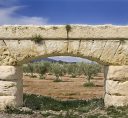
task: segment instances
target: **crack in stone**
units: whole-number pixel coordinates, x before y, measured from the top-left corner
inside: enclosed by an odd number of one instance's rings
[[[81,40],[79,40],[79,48],[78,46],[77,54],[79,54],[81,44]]]
[[[46,44],[45,40],[44,39],[43,43],[45,51],[45,54],[48,54],[48,52],[47,49],[48,51]]]
[[[112,95],[117,96],[127,96],[119,93],[111,93],[113,94],[106,92],[105,93],[111,96],[114,96]]]
[[[11,57],[11,52],[8,47],[5,40],[3,40],[4,43],[6,47],[10,54]]]
[[[71,40],[67,40],[67,54],[69,51],[68,52],[69,49],[69,41]],[[67,37],[67,39],[68,39],[68,38]]]
[[[121,79],[123,78],[109,78],[108,80],[114,81],[119,83],[117,84],[127,82],[128,81],[128,77],[124,77],[126,78]]]
[[[8,46],[9,45],[7,45],[5,40],[3,40],[4,43],[7,49],[7,51],[10,53],[8,55],[10,59],[14,59],[16,63],[18,61],[17,58],[14,57],[14,53],[13,55],[11,51]],[[8,60],[9,62],[11,61],[9,60]],[[7,57],[7,56],[6,55],[6,57]]]
[[[18,42],[19,45],[21,43],[19,39]]]
[[[104,51],[104,49],[108,41],[107,39],[103,47],[103,49],[99,57],[99,59],[100,59]]]
[[[7,48],[7,45],[5,41],[3,40],[4,43]]]
[[[113,56],[114,57],[117,53],[118,50],[122,43],[120,41],[119,44]]]
[[[91,40],[91,49],[90,47],[88,56],[89,58],[93,56],[91,56],[91,51],[93,47],[94,41],[95,40]]]

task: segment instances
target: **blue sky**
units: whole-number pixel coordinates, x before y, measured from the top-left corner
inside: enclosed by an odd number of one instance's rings
[[[47,24],[108,24],[123,25],[127,25],[128,23],[128,12],[127,14],[128,8],[128,0],[0,0],[0,17],[1,17],[0,21],[0,25],[7,24],[39,24],[37,25],[42,24],[40,25]]]
[[[128,0],[0,0],[0,25],[4,25],[4,24],[9,25],[18,24],[23,25],[32,24],[37,25],[41,25],[48,24],[46,25],[53,24],[93,24],[91,25],[98,24],[106,24],[123,25],[127,25],[128,23]],[[65,57],[61,56],[63,57],[53,57],[55,60],[55,58],[61,60],[61,59],[67,61],[75,61],[73,60],[79,61],[83,61],[79,58]]]

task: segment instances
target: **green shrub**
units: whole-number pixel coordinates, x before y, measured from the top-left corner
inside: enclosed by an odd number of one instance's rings
[[[34,41],[35,43],[39,43],[43,40],[42,39],[41,35],[37,35],[37,34],[33,36],[32,37],[32,41]]]
[[[23,110],[25,111],[21,110],[19,109],[21,108],[10,107],[12,106],[6,106],[5,111],[5,113],[12,114],[33,114],[33,111],[32,110],[28,111],[27,111]]]
[[[83,86],[86,87],[95,87],[95,84],[92,82],[86,82],[88,83],[84,83]]]
[[[64,82],[60,79],[56,79],[52,82]]]

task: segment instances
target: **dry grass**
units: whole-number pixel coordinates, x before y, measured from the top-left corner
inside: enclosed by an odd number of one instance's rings
[[[36,94],[40,95],[53,97],[57,99],[63,100],[76,99],[80,100],[81,99],[85,100],[95,98],[99,98],[103,97],[104,92],[103,91],[103,74],[101,73],[91,81],[97,86],[95,87],[83,87],[83,84],[86,82],[84,76],[79,77],[75,78],[71,78],[68,76],[66,76],[62,77],[62,82],[53,82],[54,78],[52,75],[47,75],[46,79],[44,80],[43,80],[36,78],[31,78],[28,76],[24,76],[23,80],[24,86],[24,93]]]

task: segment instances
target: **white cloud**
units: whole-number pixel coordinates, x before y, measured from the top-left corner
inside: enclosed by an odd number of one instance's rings
[[[40,17],[32,16],[34,17],[25,16],[16,14],[17,11],[24,8],[23,6],[11,6],[13,7],[5,8],[0,8],[0,19],[1,17],[0,21],[0,25],[8,24],[9,26],[9,24],[12,25],[17,24],[22,25],[26,25],[31,24],[38,25],[47,24],[48,20],[48,19]],[[17,0],[13,0],[11,1],[15,1]],[[2,3],[1,1],[0,4]],[[3,1],[5,0],[1,0]]]

